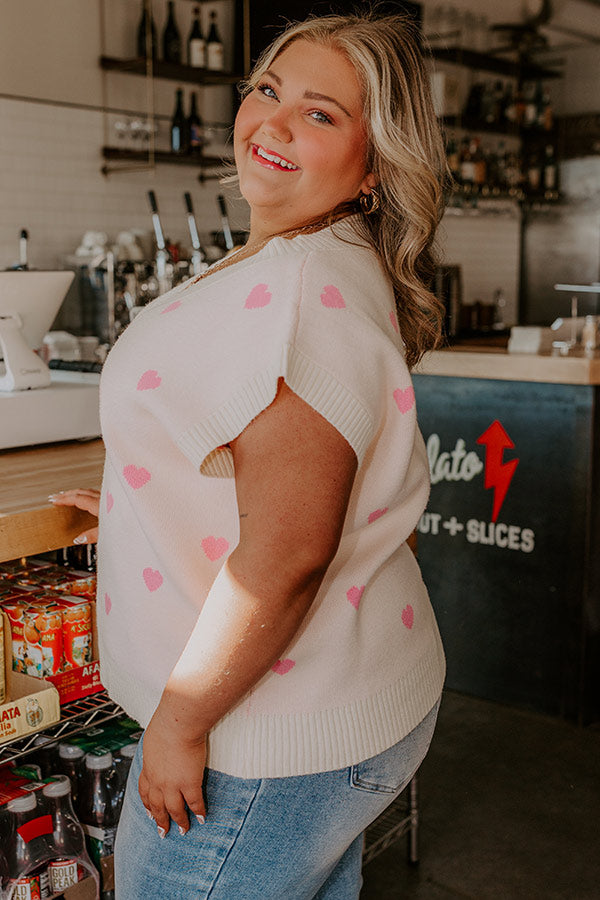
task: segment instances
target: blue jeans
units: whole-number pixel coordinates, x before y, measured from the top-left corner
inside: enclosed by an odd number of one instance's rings
[[[115,852],[116,900],[282,900],[357,900],[362,883],[361,862],[364,830],[400,793],[413,776],[428,750],[437,717],[439,703],[408,736],[383,753],[347,768],[311,775],[280,778],[242,779],[207,768],[205,780],[206,823],[200,826],[193,817],[190,830],[182,837],[173,823],[165,839],[161,840],[140,799],[137,787],[142,761],[141,743],[132,765],[118,831]]]

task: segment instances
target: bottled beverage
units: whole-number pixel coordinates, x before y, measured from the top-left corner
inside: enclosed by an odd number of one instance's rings
[[[472,167],[473,183],[477,190],[481,190],[486,181],[486,161],[479,138],[473,138],[470,145],[470,154]]]
[[[71,797],[74,806],[77,810],[79,796],[84,769],[84,752],[82,748],[77,745],[64,742],[60,742],[58,750],[59,760],[59,770],[70,779]]]
[[[50,826],[47,819],[40,815],[36,792],[30,792],[9,802],[7,806],[8,822],[6,839],[3,843],[2,887],[13,900],[44,900],[50,896],[47,872],[47,864],[48,852],[46,838],[50,831]]]
[[[162,45],[164,62],[181,64],[181,38],[175,17],[174,4],[173,0],[168,0],[168,8],[167,21],[163,32]]]
[[[37,748],[34,758],[35,762],[40,766],[42,778],[47,778],[56,770],[58,745],[56,740],[44,734],[38,734],[32,744]]]
[[[188,39],[188,64],[193,67],[198,67],[202,68],[206,67],[206,43],[201,29],[200,16],[200,7],[195,7],[193,13],[193,20],[192,25]]]
[[[194,91],[191,96],[191,103],[190,114],[187,120],[187,131],[189,151],[193,154],[197,154],[201,152],[202,146],[204,142],[204,132],[202,120],[198,113],[197,106],[197,97]]]
[[[474,182],[474,168],[469,140],[465,138],[461,143],[460,166],[460,172],[461,182],[465,191],[469,192],[472,190]]]
[[[557,171],[557,164],[553,145],[547,145],[545,149],[545,153],[543,173],[543,185],[545,196],[549,199],[556,196],[558,183]]]
[[[534,151],[530,155],[527,167],[527,189],[533,193],[537,193],[540,191],[542,176],[542,170],[538,153]]]
[[[48,855],[52,857],[48,864],[48,879],[51,894],[64,890],[94,871],[86,849],[84,833],[81,825],[74,812],[71,800],[71,786],[69,777],[63,775],[46,784],[42,790],[47,814],[52,818],[52,832],[48,837]]]
[[[224,46],[217,27],[217,15],[215,11],[210,12],[210,25],[207,37],[206,46],[206,65],[207,69],[217,71],[222,71],[224,67]]]
[[[137,57],[144,57],[151,56],[155,59],[157,55],[157,39],[156,30],[152,15],[147,4],[147,0],[141,0],[141,11],[137,34]]]
[[[129,771],[138,746],[136,742],[126,745],[119,750],[116,762],[117,784],[117,793],[115,805],[117,816],[120,814],[125,792]]]
[[[183,106],[183,93],[182,89],[176,89],[176,100],[175,109],[171,123],[171,150],[175,153],[185,153],[187,150],[186,121]]]
[[[87,842],[90,856],[97,869],[101,871],[103,859],[113,854],[115,837],[118,818],[116,809],[117,789],[112,752],[99,754],[88,753],[85,759],[86,767],[79,805],[80,820],[87,837]],[[103,891],[101,900],[108,900],[113,892]]]

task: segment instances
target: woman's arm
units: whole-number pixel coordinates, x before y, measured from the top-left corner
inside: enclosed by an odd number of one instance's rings
[[[197,817],[205,814],[201,788],[205,759],[205,734],[249,691],[282,655],[296,633],[315,596],[338,547],[357,464],[353,450],[339,432],[283,383],[273,404],[258,416],[232,444],[240,523],[240,541],[213,586],[190,639],[170,677],[144,738],[144,764],[139,784],[142,800],[162,831],[167,832],[171,817],[184,832],[189,827],[185,802]]]

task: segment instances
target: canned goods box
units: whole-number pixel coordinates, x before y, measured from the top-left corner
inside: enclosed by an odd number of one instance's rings
[[[12,643],[9,619],[3,611],[2,617],[4,636],[4,661],[5,701],[0,706],[0,744],[16,739],[54,724],[60,720],[60,710],[59,693],[55,686],[44,680],[12,670]]]
[[[10,649],[7,648],[7,665],[20,672],[51,684],[57,689],[61,705],[76,700],[103,689],[100,679],[98,656],[95,601],[79,597],[36,591],[28,594],[17,594],[1,600],[5,614],[4,627],[10,638]]]

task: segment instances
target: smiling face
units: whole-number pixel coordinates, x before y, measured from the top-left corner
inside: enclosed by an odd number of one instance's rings
[[[354,200],[374,187],[376,181],[366,168],[367,139],[362,117],[361,88],[353,66],[338,50],[299,39],[290,44],[274,61],[242,103],[236,119],[234,137],[235,156],[241,191],[251,208],[251,239],[256,240],[318,220],[345,201]]]

